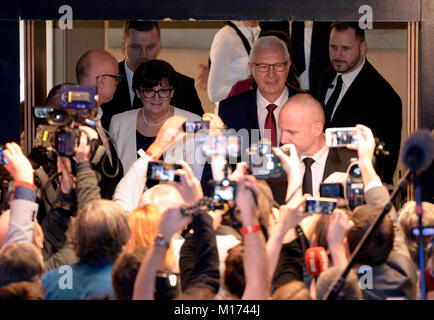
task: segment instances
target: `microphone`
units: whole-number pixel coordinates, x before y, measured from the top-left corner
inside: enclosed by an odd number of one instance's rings
[[[305,263],[308,273],[311,275],[317,276],[321,274],[321,273],[329,268],[329,259],[326,250],[322,247],[313,247],[307,249],[305,255]]]
[[[334,86],[331,82],[330,84],[328,84],[327,88],[330,89],[334,88]]]
[[[424,170],[428,168],[433,160],[434,152],[434,141],[432,137],[431,132],[427,129],[420,129],[412,134],[407,140],[403,148],[402,155],[402,160],[405,165],[412,171]]]

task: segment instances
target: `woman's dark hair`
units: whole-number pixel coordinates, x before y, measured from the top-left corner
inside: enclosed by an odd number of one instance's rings
[[[169,86],[173,87],[175,69],[174,71],[173,67],[169,63],[163,60],[150,60],[143,63],[138,67],[134,73],[133,77],[132,86],[133,90],[144,88],[152,88],[156,86],[161,85],[163,80],[167,80]]]

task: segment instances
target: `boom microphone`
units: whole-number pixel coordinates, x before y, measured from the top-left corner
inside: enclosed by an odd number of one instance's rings
[[[402,153],[402,160],[405,165],[412,171],[424,170],[428,168],[433,160],[434,154],[434,141],[430,131],[427,129],[420,129],[412,134],[405,143]]]
[[[314,247],[306,250],[305,259],[305,263],[307,270],[310,275],[314,275],[317,276],[321,274],[321,273],[329,268],[329,259],[326,250],[322,247]]]

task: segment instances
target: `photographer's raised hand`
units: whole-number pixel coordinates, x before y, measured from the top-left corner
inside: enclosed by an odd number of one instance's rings
[[[381,180],[377,174],[373,166],[373,158],[376,144],[375,143],[375,139],[371,130],[371,129],[363,125],[357,125],[358,132],[356,138],[357,140],[357,144],[349,145],[348,148],[353,150],[357,150],[358,154],[358,163],[361,171],[363,183],[365,187],[374,181],[378,181],[381,185]]]
[[[80,126],[79,129],[81,133],[80,136],[79,144],[76,149],[75,156],[76,161],[79,163],[87,161],[90,161],[91,155],[91,149],[89,143],[91,140],[98,139],[98,133],[93,129],[87,126]]]
[[[154,142],[151,145],[146,152],[151,155],[153,159],[159,159],[171,144],[184,137],[185,135],[182,129],[182,125],[186,122],[187,118],[180,116],[173,116],[168,118],[162,126],[159,131]]]
[[[173,235],[178,231],[182,229],[190,223],[192,219],[189,217],[184,217],[181,213],[179,208],[169,208],[162,215],[158,228],[159,241],[154,243],[149,249],[140,267],[134,285],[133,300],[153,300],[154,298],[156,273],[158,269],[163,264],[169,244]]]
[[[280,159],[288,179],[288,185],[286,199],[287,201],[295,195],[297,197],[294,199],[297,203],[301,199],[302,195],[301,188],[302,183],[301,166],[300,160],[294,144],[288,144],[286,145],[280,147],[282,148],[273,148],[273,150]],[[289,156],[284,152],[289,152]]]
[[[192,204],[197,201],[203,198],[203,191],[199,180],[196,178],[192,169],[185,161],[181,160],[179,164],[183,167],[175,171],[175,174],[180,176],[181,180],[180,182],[170,182],[170,184],[174,185],[180,193],[187,204]]]
[[[345,241],[348,231],[355,225],[349,218],[347,214],[343,210],[339,209],[335,209],[331,217],[330,216],[330,220],[327,232],[327,241],[328,245],[332,258],[334,266],[339,266],[346,267],[348,260],[345,247]]]
[[[9,172],[15,181],[19,181],[28,183],[33,185],[34,179],[33,169],[29,161],[22,151],[19,145],[13,142],[5,144],[4,156],[9,164],[3,165]]]
[[[236,204],[240,210],[242,221],[243,226],[249,226],[256,225],[260,222],[258,220],[256,196],[257,192],[256,181],[256,177],[249,175],[248,176],[244,176],[237,179],[237,187],[236,196],[235,200]]]
[[[62,193],[66,195],[71,193],[72,189],[76,188],[75,187],[75,184],[74,179],[71,172],[71,162],[69,158],[70,157],[66,157],[58,156],[57,159],[57,173],[61,173],[60,182],[61,189]]]

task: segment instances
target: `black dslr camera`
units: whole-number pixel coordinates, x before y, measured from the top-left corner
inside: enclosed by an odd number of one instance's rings
[[[345,197],[347,200],[348,206],[350,210],[354,210],[357,206],[365,204],[364,193],[364,187],[360,168],[357,161],[352,161],[347,170],[347,178],[346,182],[344,186],[345,192]]]
[[[38,126],[35,141],[35,147],[41,147],[45,149],[53,148],[62,156],[70,156],[74,155],[74,148],[78,145],[80,136],[79,130],[75,127],[75,123],[85,124],[93,126],[94,122],[90,120],[89,110],[96,108],[96,87],[92,87],[73,85],[63,85],[60,90],[60,105],[58,108],[44,107],[35,107],[34,112],[36,118],[47,118],[48,125],[42,125]]]
[[[279,157],[272,151],[271,144],[270,140],[263,139],[257,144],[253,144],[248,150],[249,161],[249,165],[253,175],[258,179],[273,180],[288,179],[284,169]]]

